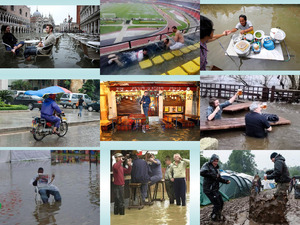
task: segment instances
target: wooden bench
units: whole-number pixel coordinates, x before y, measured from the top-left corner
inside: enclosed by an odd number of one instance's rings
[[[145,206],[142,203],[141,186],[143,184],[139,183],[129,183],[130,193],[129,204],[128,209],[135,208],[141,209]],[[138,203],[136,205],[135,202],[135,197],[139,198],[138,199]]]
[[[108,131],[112,126],[112,122],[110,121],[100,121],[101,126],[101,130],[104,131]]]
[[[183,128],[194,127],[195,126],[194,122],[187,120],[182,119],[178,119],[177,122],[179,126]]]
[[[153,201],[162,201],[166,200],[164,198],[164,194],[165,180],[163,179],[161,180],[156,183],[155,182],[155,186],[153,196]],[[162,191],[162,195],[161,198],[157,198],[157,195],[159,184],[161,184]]]
[[[168,129],[173,128],[173,124],[172,123],[165,120],[160,120],[161,124],[161,125],[165,127],[165,129]]]
[[[241,117],[237,118],[223,118],[218,120],[208,121],[200,121],[200,131],[219,130],[234,129],[241,128],[245,128],[245,119],[244,117]],[[279,117],[279,121],[275,122],[269,122],[271,126],[283,125],[287,125],[291,124],[291,121],[281,117]]]
[[[244,110],[249,110],[249,108],[252,103],[253,102],[248,102],[244,103],[241,103],[235,104],[228,106],[223,109],[223,112],[234,112]]]

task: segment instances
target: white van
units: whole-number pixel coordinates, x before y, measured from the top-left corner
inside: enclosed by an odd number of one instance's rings
[[[76,105],[81,96],[82,96],[85,103],[88,104],[92,103],[92,101],[90,97],[86,94],[80,93],[64,93],[60,99],[60,105],[62,105],[65,109],[68,106],[73,107],[71,108],[75,109],[77,108]]]

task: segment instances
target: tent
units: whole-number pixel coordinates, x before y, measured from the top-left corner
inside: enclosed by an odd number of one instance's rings
[[[223,196],[223,200],[226,200],[226,196],[229,199],[237,198],[239,197],[248,196],[250,193],[252,184],[251,180],[254,178],[246,174],[241,174],[230,171],[222,171],[221,174],[222,178],[229,180],[230,180],[230,184],[226,184],[220,183],[220,187],[219,191],[224,194]],[[210,204],[210,202],[206,195],[203,192],[203,187],[202,189],[203,181],[204,177],[200,177],[200,184],[201,188],[200,193],[200,204],[202,205],[206,205]]]
[[[51,155],[50,150],[2,150],[4,151],[0,151],[0,163],[3,162],[21,161],[26,160],[41,160],[50,159],[51,157]]]

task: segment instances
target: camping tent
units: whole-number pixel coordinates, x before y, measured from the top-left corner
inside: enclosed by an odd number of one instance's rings
[[[230,199],[246,196],[248,196],[250,193],[252,183],[251,180],[251,176],[244,174],[240,174],[229,171],[222,171],[221,174],[222,178],[226,179],[231,181],[230,184],[226,184],[220,183],[220,187],[219,191],[229,198]],[[200,201],[201,205],[206,205],[210,204],[210,202],[206,195],[203,192],[202,186],[203,182],[203,177],[201,177],[200,180],[201,191],[200,196]],[[223,196],[223,200],[226,200],[226,197]]]
[[[9,150],[7,151],[3,150],[5,151],[0,151],[0,163],[3,162],[19,161],[26,160],[37,160],[50,159],[51,157],[51,155],[50,150]]]

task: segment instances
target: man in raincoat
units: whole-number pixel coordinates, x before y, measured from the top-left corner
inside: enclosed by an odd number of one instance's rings
[[[203,191],[210,200],[213,205],[213,210],[211,214],[211,219],[214,221],[221,220],[221,213],[223,208],[224,202],[221,194],[219,191],[219,182],[226,184],[230,184],[230,180],[223,179],[220,174],[218,162],[219,162],[219,158],[218,155],[214,154],[211,157],[210,161],[205,163],[202,167],[200,173],[200,175],[204,177],[203,186]]]
[[[63,113],[55,101],[56,97],[56,94],[49,94],[49,97],[46,99],[44,101],[41,108],[41,118],[45,119],[46,121],[53,122],[54,124],[54,126],[53,133],[59,134],[58,130],[60,125],[60,118],[54,115],[55,113],[55,112],[59,114]]]

